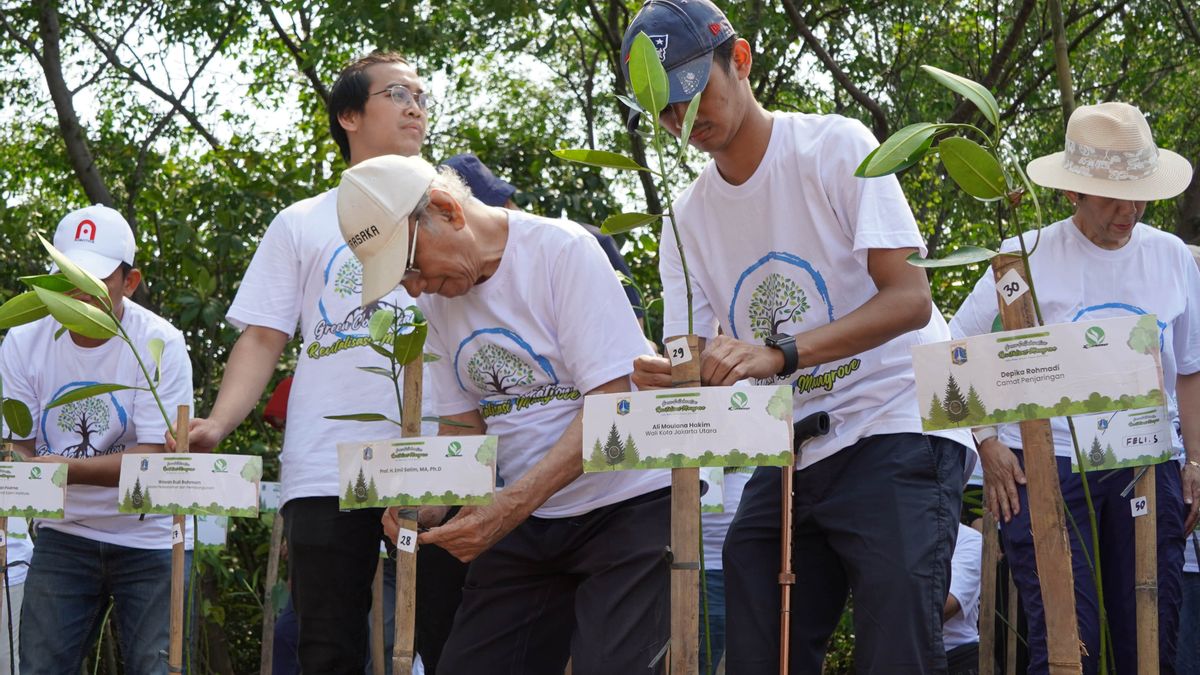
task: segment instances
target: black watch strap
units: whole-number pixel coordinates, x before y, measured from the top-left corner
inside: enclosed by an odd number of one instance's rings
[[[784,366],[777,374],[778,376],[787,377],[793,374],[798,369],[798,353],[796,348],[794,336],[787,334],[781,333],[769,336],[765,341],[766,346],[780,350],[784,357]]]

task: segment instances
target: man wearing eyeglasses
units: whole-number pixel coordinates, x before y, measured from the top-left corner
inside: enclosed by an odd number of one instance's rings
[[[406,310],[413,301],[404,291],[386,294],[369,307],[361,307],[362,266],[342,240],[337,225],[335,189],[283,209],[265,232],[226,318],[243,331],[230,354],[218,397],[208,417],[191,421],[191,450],[209,451],[239,425],[258,402],[285,348],[299,325],[301,340],[281,458],[282,497],[294,604],[299,620],[299,660],[304,673],[362,675],[368,652],[368,616],[382,530],[380,509],[338,511],[337,443],[390,437],[396,433],[390,424],[327,420],[327,414],[396,410],[395,394],[387,380],[363,372],[359,367],[387,365],[366,343],[369,314],[380,305]],[[417,155],[426,134],[428,98],[416,69],[397,54],[373,53],[346,66],[332,87],[328,105],[330,132],[349,166],[380,155]]]

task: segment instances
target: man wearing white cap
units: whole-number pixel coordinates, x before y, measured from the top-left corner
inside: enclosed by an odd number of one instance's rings
[[[133,353],[121,340],[90,338],[72,333],[56,339],[60,324],[50,317],[12,329],[0,347],[0,370],[5,396],[25,402],[35,419],[34,435],[15,444],[30,462],[67,463],[69,468],[64,520],[34,520],[37,542],[26,581],[21,624],[20,672],[27,674],[78,673],[99,631],[110,595],[127,673],[166,674],[171,560],[171,516],[117,514],[117,487],[122,453],[162,452],[166,426]],[[52,243],[72,261],[105,282],[113,310],[145,363],[154,361],[147,346],[153,338],[164,342],[157,390],[167,410],[192,403],[192,369],[182,334],[165,320],[128,299],[143,279],[134,264],[135,242],[130,226],[116,210],[96,205],[69,213],[59,224]],[[48,403],[76,389],[96,383],[115,383],[140,388],[101,394],[47,410]]]
[[[1157,148],[1142,112],[1123,102],[1078,107],[1067,124],[1065,151],[1036,159],[1027,166],[1032,182],[1062,191],[1075,210],[1071,217],[1024,236],[1042,315],[1047,324],[1132,315],[1156,314],[1165,387],[1168,394],[1167,416],[1182,430],[1171,440],[1177,452],[1186,451],[1186,463],[1165,462],[1156,470],[1160,663],[1162,673],[1173,672],[1180,599],[1180,583],[1184,538],[1194,524],[1200,503],[1200,272],[1181,239],[1140,222],[1148,201],[1173,198],[1188,186],[1192,169],[1186,160],[1169,150]],[[984,470],[985,505],[1002,521],[1001,540],[1028,617],[1031,674],[1048,671],[1044,613],[1037,575],[1018,425],[1008,424],[976,431]],[[1132,469],[1087,471],[1087,479],[1098,517],[1106,615],[1111,629],[1116,673],[1137,673],[1133,563],[1133,521],[1126,490],[1135,476]],[[1066,418],[1052,420],[1059,474],[1065,506],[1080,529],[1069,528],[1080,636],[1084,649],[1084,673],[1096,673],[1101,646],[1098,601],[1088,560],[1094,547],[1080,474],[1072,472],[1073,442]],[[950,324],[957,338],[991,331],[998,310],[994,275],[985,272]],[[1019,242],[1014,238],[1003,242],[1001,251],[1018,251]],[[1093,417],[1075,418],[1076,426],[1097,423]]]
[[[649,352],[628,302],[595,238],[574,224],[489,206],[477,201],[453,171],[440,174],[420,158],[380,157],[358,165],[344,173],[338,196],[338,216],[344,238],[363,265],[363,302],[370,302],[401,284],[417,299],[430,325],[426,350],[441,357],[430,365],[435,413],[463,426],[442,425],[439,434],[493,434],[499,437],[497,471],[500,488],[492,505],[466,508],[448,522],[420,535],[419,544],[440,546],[470,564],[461,605],[439,666],[447,673],[527,674],[561,672],[570,656],[576,675],[656,672],[650,665],[667,640],[668,563],[663,554],[669,540],[669,476],[660,470],[582,474],[582,411],[584,394],[629,391],[633,358]]]

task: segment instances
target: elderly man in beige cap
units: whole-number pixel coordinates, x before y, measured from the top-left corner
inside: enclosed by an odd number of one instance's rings
[[[464,508],[457,516],[419,536],[421,545],[438,545],[470,565],[458,613],[438,669],[448,673],[520,674],[562,672],[570,656],[576,675],[657,672],[650,664],[667,640],[669,476],[660,470],[582,474],[582,401],[586,394],[629,391],[633,359],[649,352],[624,292],[594,237],[576,224],[483,205],[451,170],[439,173],[420,158],[389,156],[366,161],[344,172],[338,194],[338,214],[343,236],[363,266],[363,301],[369,303],[401,284],[415,297],[431,325],[426,350],[440,357],[427,368],[434,385],[434,412],[452,423],[440,426],[439,434],[493,434],[499,437],[497,472],[500,490],[490,506]]]
[[[1176,453],[1186,452],[1186,463],[1164,462],[1156,471],[1161,672],[1173,672],[1180,603],[1181,567],[1185,534],[1196,520],[1200,492],[1200,274],[1185,244],[1174,236],[1140,222],[1148,201],[1175,197],[1189,185],[1192,167],[1180,155],[1156,147],[1143,113],[1125,103],[1106,103],[1078,108],[1068,121],[1065,151],[1031,161],[1027,173],[1036,184],[1062,191],[1075,210],[1069,218],[1023,236],[1031,253],[1030,262],[1045,323],[1060,323],[1128,315],[1154,314],[1158,321],[1162,365]],[[1035,562],[1019,430],[1016,424],[975,430],[983,463],[986,506],[1002,520],[1001,539],[1029,619],[1030,674],[1048,670],[1044,615]],[[1134,469],[1088,471],[1086,477],[1098,514],[1106,615],[1111,629],[1116,673],[1137,673],[1133,570],[1133,522],[1126,488],[1134,478]],[[1072,473],[1073,442],[1065,417],[1052,420],[1060,480],[1066,507],[1079,528],[1070,530],[1080,636],[1085,648],[1084,673],[1096,673],[1100,651],[1099,604],[1088,561],[1093,546],[1080,473]],[[983,275],[950,324],[955,337],[991,332],[997,313],[995,282],[990,272]],[[1015,251],[1019,245],[1015,238],[1003,242],[1002,251]],[[1090,418],[1076,418],[1076,425],[1097,423]]]

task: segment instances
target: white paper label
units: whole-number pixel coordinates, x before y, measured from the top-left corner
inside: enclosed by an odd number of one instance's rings
[[[1134,517],[1138,517],[1146,515],[1149,513],[1147,498],[1144,496],[1138,496],[1130,500],[1132,516]]]
[[[1010,305],[1029,290],[1028,286],[1015,269],[1011,269],[997,282],[996,289],[1006,305]]]
[[[182,527],[178,524],[173,524],[171,534],[171,541],[172,545],[179,544],[183,543],[183,532]]]
[[[678,366],[691,361],[693,357],[685,337],[680,337],[665,344],[668,356],[673,366]]]
[[[417,532],[410,529],[400,529],[397,538],[397,549],[411,553],[415,551],[417,542]]]

